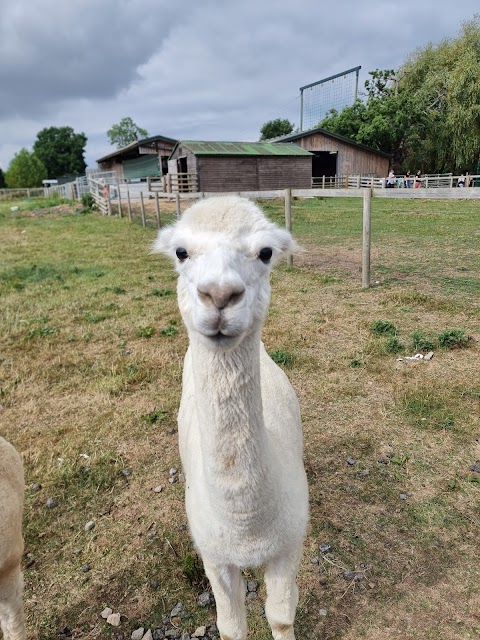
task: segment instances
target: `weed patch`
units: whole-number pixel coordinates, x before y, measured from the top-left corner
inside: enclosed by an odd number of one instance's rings
[[[136,336],[139,337],[145,338],[149,338],[153,336],[155,332],[155,328],[150,325],[149,325],[142,327],[138,327],[135,332]]]
[[[416,330],[411,334],[412,350],[419,352],[429,352],[435,348],[435,343],[429,339],[420,331]]]
[[[268,352],[273,361],[278,364],[288,367],[292,366],[294,362],[294,358],[291,354],[286,351],[280,349],[276,349]]]
[[[463,329],[448,329],[440,333],[438,337],[438,343],[442,348],[447,349],[453,349],[464,348],[468,346],[468,339]]]
[[[392,322],[384,320],[378,320],[371,323],[371,331],[373,335],[387,335],[396,336],[397,332],[397,328]]]
[[[153,288],[150,294],[151,295],[157,297],[168,297],[174,295],[174,291],[170,289],[159,289]]]
[[[28,332],[27,337],[28,339],[39,338],[43,338],[47,337],[52,336],[58,332],[57,328],[49,326],[41,326],[43,327],[38,327]]]
[[[142,420],[152,425],[157,423],[158,422],[162,422],[165,420],[166,416],[165,412],[162,410],[155,410],[153,411],[148,413],[141,416]]]
[[[384,349],[387,354],[396,354],[401,353],[405,351],[405,345],[399,341],[396,336],[390,336],[385,343]]]
[[[179,331],[176,325],[176,321],[172,320],[170,320],[167,326],[160,331],[161,335],[168,337],[172,337],[178,335]]]

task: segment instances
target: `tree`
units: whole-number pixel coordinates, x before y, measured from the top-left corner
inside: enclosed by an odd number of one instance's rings
[[[3,188],[5,188],[5,177],[3,172],[1,168],[0,169],[0,189]]]
[[[85,148],[88,139],[84,133],[75,133],[71,127],[65,127],[54,127],[46,128],[39,132],[33,147],[35,154],[43,163],[46,167],[49,179],[54,179],[66,174],[73,174],[84,173],[86,166],[84,158]]]
[[[370,95],[366,102],[358,100],[351,106],[345,108],[339,113],[334,110],[318,125],[322,128],[344,136],[357,142],[391,155],[393,165],[398,169],[406,163],[412,162],[408,158],[413,142],[422,131],[422,118],[414,101],[408,93],[391,91],[385,92],[380,96],[376,88]]]
[[[127,145],[140,139],[148,137],[148,132],[144,129],[136,125],[130,117],[125,117],[117,124],[115,124],[107,131],[107,135],[112,145],[116,144],[118,149],[126,146]]]
[[[384,70],[375,69],[377,70],[369,72],[370,80],[366,80],[364,85],[367,92],[368,99],[383,98],[391,96],[396,90],[396,81],[395,70],[390,69]]]
[[[260,140],[262,141],[278,137],[283,135],[287,135],[294,130],[294,125],[287,119],[278,118],[267,122],[261,127],[260,134]]]
[[[35,154],[30,152],[23,147],[12,159],[5,174],[5,179],[6,183],[9,188],[33,188],[42,186],[42,180],[47,178],[47,172],[46,168],[39,158]]]
[[[430,163],[431,170],[461,172],[466,170],[475,171],[480,154],[480,77],[478,73],[480,65],[480,15],[476,15],[473,19],[462,23],[460,32],[457,38],[443,40],[435,45],[430,43],[423,49],[419,49],[409,57],[399,71],[399,90],[412,94],[424,115],[425,127],[420,143],[420,152],[424,155],[431,154]]]
[[[424,172],[475,172],[480,156],[480,78],[478,71],[480,64],[480,14],[463,24],[459,36],[454,39],[445,39],[438,44],[429,44],[413,53],[398,70],[376,70],[369,73],[371,78],[365,82],[366,100],[360,101],[338,113],[334,111],[329,113],[319,126],[392,155],[393,163],[397,170],[420,169]]]

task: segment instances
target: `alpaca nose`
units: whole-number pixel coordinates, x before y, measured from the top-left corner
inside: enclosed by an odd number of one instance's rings
[[[205,303],[214,305],[217,309],[221,310],[229,305],[232,306],[241,300],[245,291],[245,287],[240,284],[225,284],[221,285],[215,284],[207,284],[203,285],[199,285],[197,289],[198,289],[199,298]]]

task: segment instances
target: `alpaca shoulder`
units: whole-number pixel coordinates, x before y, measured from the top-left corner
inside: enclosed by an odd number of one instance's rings
[[[23,549],[23,545],[21,529],[24,497],[24,488],[23,467],[21,457],[12,445],[0,437],[0,566],[0,570],[5,566],[9,566],[12,560],[21,556]]]

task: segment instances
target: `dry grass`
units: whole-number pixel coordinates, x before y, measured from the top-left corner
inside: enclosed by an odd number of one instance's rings
[[[310,486],[311,518],[299,580],[301,596],[297,622],[298,639],[472,639],[480,636],[479,486],[468,467],[480,459],[479,304],[478,214],[466,203],[405,203],[374,203],[373,275],[378,284],[365,292],[359,288],[359,201],[316,201],[294,202],[294,231],[306,250],[289,270],[283,265],[273,275],[272,305],[263,336],[267,347],[293,357],[286,369],[301,401],[305,436],[305,459]],[[29,639],[50,640],[66,625],[77,638],[114,638],[116,633],[98,615],[106,605],[123,614],[121,629],[127,634],[138,625],[156,627],[179,600],[190,615],[178,624],[191,633],[201,622],[214,620],[214,609],[198,609],[195,598],[205,587],[201,571],[189,571],[194,553],[186,531],[181,484],[168,483],[169,468],[179,466],[175,424],[186,335],[176,306],[174,273],[164,259],[147,254],[155,230],[121,220],[67,213],[31,215],[26,204],[15,217],[0,208],[2,325],[1,329],[1,431],[24,455],[28,485],[42,483],[40,492],[27,490],[25,578]],[[446,328],[462,328],[471,338],[466,349],[445,350],[437,347],[430,363],[396,360],[411,353],[411,333],[418,330],[433,340]],[[388,353],[387,337],[372,335],[371,324],[378,319],[394,323],[405,353]],[[257,602],[250,610],[251,639],[265,640],[270,636]],[[266,203],[272,218],[282,220],[281,203]],[[344,570],[357,570],[360,580],[345,579]],[[331,544],[333,552],[325,555],[318,550],[321,543]],[[53,510],[44,505],[50,496],[59,502]],[[83,531],[90,518],[96,521],[92,532]],[[160,483],[165,488],[158,494],[151,490]]]

